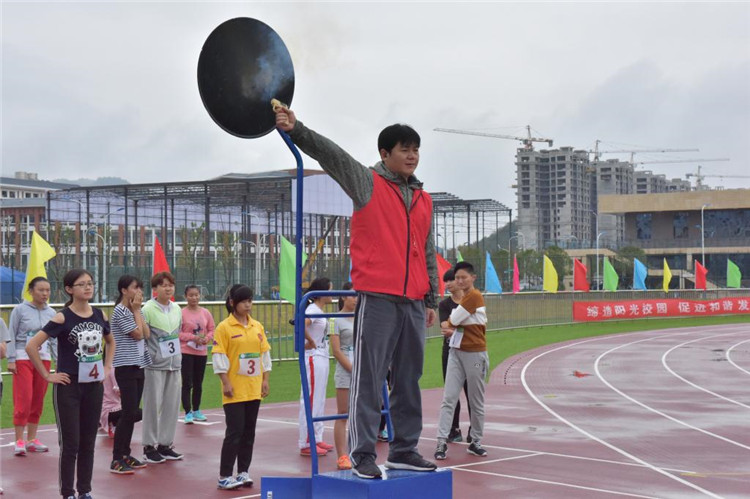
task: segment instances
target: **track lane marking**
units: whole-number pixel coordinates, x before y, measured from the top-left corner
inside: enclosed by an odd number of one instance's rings
[[[548,480],[497,473],[479,470],[461,468],[455,471],[458,471],[488,475],[497,477],[514,479],[561,486],[566,487],[609,494],[648,499],[657,499],[653,496],[647,496],[598,488]]]
[[[750,409],[750,406],[746,404],[724,396],[694,383],[688,380],[671,369],[667,362],[667,358],[670,353],[676,349],[695,342],[706,340],[733,333],[724,333],[722,334],[709,336],[692,340],[676,345],[668,350],[662,355],[661,360],[663,367],[671,374],[685,383],[693,387],[719,398],[747,409]]]
[[[621,348],[651,340],[652,338],[644,339],[620,345],[604,352],[595,360],[594,369],[598,377],[605,385],[625,399],[640,406],[645,409],[672,421],[678,424],[702,433],[730,444],[750,451],[750,446],[745,445],[707,430],[694,426],[687,422],[674,417],[650,406],[628,395],[617,388],[610,383],[606,379],[602,374],[599,368],[600,361],[607,355]]]
[[[746,340],[742,341],[734,345],[727,350],[725,354],[728,361],[735,367],[741,371],[749,375],[750,375],[750,371],[747,370],[743,368],[738,365],[731,359],[730,354],[733,349],[738,346],[744,343],[749,342],[750,342],[750,338]]]
[[[559,347],[542,352],[526,362],[522,369],[520,378],[525,390],[534,401],[553,416],[570,427],[591,439],[632,460],[639,463],[652,470],[666,477],[713,498],[720,499],[720,496],[699,486],[668,472],[663,469],[635,456],[620,448],[592,434],[568,420],[556,412],[536,396],[530,388],[526,380],[526,373],[530,365],[538,359],[551,353],[571,347],[604,339],[611,339],[612,337],[605,338],[597,337],[569,344],[563,345]],[[660,337],[682,335],[689,334],[696,331],[688,331],[677,333],[665,333]],[[653,334],[653,330],[648,332]]]

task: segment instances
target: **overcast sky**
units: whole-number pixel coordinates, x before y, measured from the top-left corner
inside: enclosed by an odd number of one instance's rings
[[[409,3],[186,3],[180,2],[2,3],[2,175],[21,170],[38,172],[41,178],[119,176],[134,182],[200,180],[231,172],[255,172],[294,167],[293,159],[276,133],[249,141],[229,135],[214,124],[201,103],[196,82],[196,66],[203,42],[216,25],[235,17],[254,17],[272,26],[286,42],[295,65],[296,89],[292,106],[305,124],[331,138],[368,166],[377,160],[376,136],[383,127],[394,122],[408,122],[422,134],[421,162],[417,174],[431,191],[448,191],[467,199],[493,198],[515,209],[515,141],[438,133],[435,126],[522,136],[526,124],[558,145],[590,150],[598,138],[606,147],[700,148],[700,152],[665,155],[641,155],[641,159],[696,158],[732,158],[729,162],[705,162],[704,174],[750,175],[750,3]],[[654,165],[644,167],[676,178],[696,169],[696,164]],[[711,185],[750,187],[750,179],[706,179]],[[306,167],[317,167],[308,157]]]

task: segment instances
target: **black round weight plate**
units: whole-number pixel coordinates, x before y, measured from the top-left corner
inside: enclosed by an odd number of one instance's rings
[[[270,103],[271,99],[275,98],[286,104],[291,104],[294,90],[294,71],[291,57],[282,40],[274,30],[262,22],[251,18],[236,18],[227,21],[215,28],[204,44],[198,62],[198,85],[202,101],[212,119],[223,129],[229,133],[242,138],[256,138],[267,134],[275,128],[275,116]]]

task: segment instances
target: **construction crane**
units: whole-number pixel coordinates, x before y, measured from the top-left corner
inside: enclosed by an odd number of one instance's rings
[[[531,133],[531,128],[528,124],[526,127],[527,133],[526,137],[513,136],[509,135],[496,134],[466,130],[439,128],[434,128],[434,131],[449,133],[468,135],[496,138],[515,140],[521,141],[523,144],[523,149],[527,151],[533,151],[533,142],[547,142],[550,148],[554,144],[552,139],[533,137]]]
[[[630,160],[631,164],[634,163],[634,156],[638,153],[661,153],[684,152],[699,152],[699,149],[695,148],[662,148],[640,149],[630,149],[610,150],[600,151],[599,146],[601,140],[595,140],[595,149],[588,152],[594,154],[594,161],[598,161],[601,154],[628,153],[630,154]]]
[[[701,174],[701,170],[702,166],[698,164],[697,172],[693,173],[688,173],[684,176],[689,180],[691,177],[695,177],[696,181],[696,190],[702,190],[703,186],[703,180],[710,177],[713,178],[739,178],[750,179],[750,176],[744,175],[705,175]]]

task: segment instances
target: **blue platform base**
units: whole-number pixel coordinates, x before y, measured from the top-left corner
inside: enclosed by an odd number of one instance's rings
[[[448,469],[440,469],[430,473],[399,470],[387,470],[382,467],[384,479],[374,479],[370,480],[358,478],[350,471],[340,471],[323,474],[307,478],[262,477],[261,499],[404,499],[452,499],[452,471]]]

